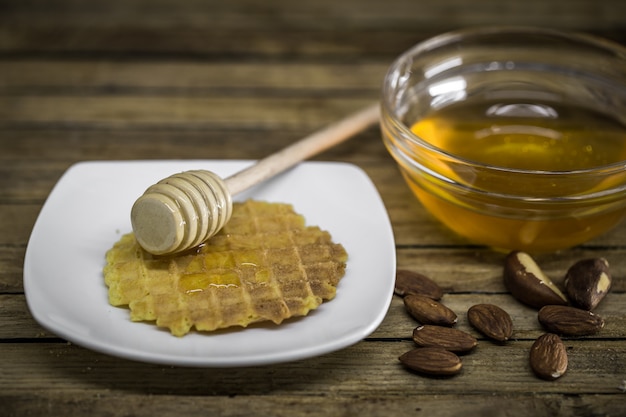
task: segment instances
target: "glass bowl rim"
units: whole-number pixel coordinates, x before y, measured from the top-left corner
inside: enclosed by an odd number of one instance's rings
[[[457,156],[433,145],[424,140],[412,132],[409,127],[396,116],[393,110],[393,106],[390,102],[395,95],[388,93],[395,90],[391,85],[402,65],[414,56],[460,40],[469,37],[501,34],[522,35],[541,35],[583,44],[612,52],[615,58],[623,60],[626,65],[626,47],[616,42],[597,36],[579,32],[528,26],[486,26],[454,30],[431,37],[420,42],[403,52],[392,62],[384,76],[381,103],[381,124],[390,121],[401,134],[401,138],[421,147],[459,163],[487,170],[528,175],[561,176],[566,175],[570,176],[585,175],[602,172],[606,173],[626,171],[626,159],[621,161],[589,168],[573,170],[538,170],[511,168],[482,163],[478,161]]]

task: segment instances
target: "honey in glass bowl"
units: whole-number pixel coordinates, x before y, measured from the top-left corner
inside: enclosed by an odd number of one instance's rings
[[[428,211],[457,233],[475,242],[503,250],[550,251],[566,248],[589,240],[613,228],[626,215],[626,54],[621,47],[595,38],[533,28],[484,28],[450,33],[425,41],[403,54],[390,68],[384,84],[381,125],[385,143],[411,189]]]

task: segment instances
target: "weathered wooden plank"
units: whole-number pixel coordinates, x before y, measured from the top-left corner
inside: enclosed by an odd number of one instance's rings
[[[333,30],[348,29],[352,31],[365,28],[392,27],[414,28],[419,26],[434,27],[446,24],[452,26],[475,25],[494,23],[505,24],[534,24],[555,27],[571,27],[588,26],[597,28],[610,27],[621,22],[619,12],[624,10],[624,4],[617,0],[594,2],[587,0],[570,1],[558,0],[547,3],[540,0],[530,0],[522,3],[513,1],[484,0],[470,8],[461,0],[445,0],[425,5],[406,0],[393,0],[383,3],[371,0],[357,3],[326,0],[313,3],[301,1],[298,5],[282,0],[267,1],[261,5],[251,0],[239,1],[235,4],[211,2],[189,1],[183,4],[169,1],[149,2],[142,0],[127,2],[116,1],[108,3],[99,2],[97,7],[84,7],[71,0],[57,1],[25,6],[21,1],[4,1],[5,19],[23,25],[51,26],[53,22],[60,26],[82,24],[88,27],[94,26],[119,29],[128,27],[169,28],[204,27],[250,29],[277,28],[283,30],[294,30],[298,28],[313,30]]]
[[[89,26],[79,23],[58,26],[49,24],[20,26],[10,21],[3,21],[0,27],[0,54],[12,57],[37,57],[43,55],[62,57],[79,58],[96,54],[101,57],[143,59],[167,57],[174,60],[215,59],[285,59],[298,58],[342,61],[353,57],[392,58],[422,40],[454,28],[450,25],[414,30],[381,29],[371,28],[349,30],[332,28],[328,30],[297,28],[285,31],[279,28],[223,28],[213,26],[168,28],[140,27],[111,27]]]
[[[56,7],[42,4],[24,6],[22,1],[4,1],[0,24],[0,53],[33,55],[55,53],[83,56],[95,53],[129,57],[146,56],[292,58],[299,57],[344,60],[347,56],[393,57],[418,41],[441,32],[462,27],[495,24],[531,25],[598,32],[624,39],[619,29],[623,28],[624,3],[618,0],[595,2],[589,0],[548,2],[536,0],[522,2],[485,0],[469,8],[460,0],[448,0],[425,4],[404,0],[385,2],[370,1],[361,3],[327,1],[297,5],[282,1],[258,2],[246,1],[219,5],[214,2],[195,2],[182,6],[178,2],[163,1],[158,6],[139,0],[132,3],[116,2],[111,5],[102,2],[86,7],[70,0],[55,2]]]
[[[621,21],[615,14],[624,9],[624,4],[618,0],[595,2],[587,0],[555,0],[547,4],[540,0],[529,0],[522,3],[514,1],[483,0],[470,8],[461,0],[443,0],[425,5],[408,0],[390,0],[384,3],[371,0],[338,3],[331,0],[320,0],[314,3],[306,2],[293,3],[286,0],[273,0],[260,4],[252,0],[241,0],[234,3],[206,2],[195,0],[180,3],[167,0],[151,1],[144,0],[97,2],[97,6],[87,7],[73,0],[36,1],[25,4],[18,0],[4,1],[6,15],[19,23],[48,24],[52,16],[56,22],[63,24],[81,21],[86,25],[114,26],[113,22],[123,25],[161,27],[175,24],[179,27],[192,25],[203,26],[259,28],[277,26],[283,29],[298,27],[322,28],[337,27],[340,22],[351,29],[360,27],[397,26],[413,27],[418,23],[433,24],[444,21],[478,24],[488,20],[500,18],[502,24],[516,16],[516,24],[523,24],[529,21],[541,21],[558,26],[564,22],[603,25]]]
[[[329,416],[360,416],[383,417],[405,416],[417,414],[432,417],[457,416],[488,416],[511,415],[522,417],[582,416],[592,415],[618,416],[623,414],[623,401],[619,395],[605,395],[583,394],[572,396],[563,396],[539,392],[530,394],[503,395],[496,393],[466,396],[457,394],[433,395],[418,395],[408,392],[402,396],[386,395],[382,389],[376,396],[341,396],[331,392],[319,396],[295,394],[278,396],[258,395],[239,395],[235,393],[229,396],[209,395],[147,395],[135,392],[126,393],[106,392],[85,395],[78,392],[45,394],[36,392],[19,395],[0,395],[6,417],[21,417],[27,415],[38,415],[76,417],[105,415],[111,417],[123,416],[150,417],[156,415],[164,417],[178,417],[182,415],[190,417],[212,415],[235,417],[247,417],[257,415],[280,417]]]
[[[473,25],[455,24],[451,21],[436,24],[432,26],[416,24],[410,28],[369,28],[349,30],[334,27],[329,30],[295,29],[287,31],[274,28],[265,28],[261,30],[241,28],[234,29],[206,27],[191,28],[157,29],[148,27],[136,28],[106,28],[76,24],[61,27],[48,25],[21,27],[10,22],[0,24],[0,54],[8,57],[29,58],[43,56],[65,58],[84,58],[96,55],[100,58],[129,59],[143,59],[166,58],[174,60],[201,60],[224,59],[289,60],[295,58],[339,62],[352,59],[384,59],[390,61],[419,42],[442,33]],[[626,43],[626,37],[620,29],[623,25],[610,23],[591,24],[565,23],[554,26],[552,18],[549,23],[532,22],[533,26],[568,29],[595,34],[617,42]],[[487,19],[483,24],[494,25],[505,23],[502,19]],[[520,24],[519,17],[511,17],[512,24]]]
[[[0,245],[0,294],[22,293],[23,289],[22,281],[23,269],[23,263],[25,252],[25,246],[21,245],[17,246],[5,245]]]
[[[154,96],[0,96],[0,127],[20,125],[39,124],[79,128],[83,126],[105,127],[112,128],[149,127],[193,129],[220,128],[237,126],[248,129],[318,128],[342,118],[375,102],[377,98],[377,93],[372,93],[370,98],[348,98],[326,97],[321,98],[265,97],[203,97],[181,96],[164,97]]]
[[[568,349],[569,365],[566,375],[553,383],[535,378],[528,364],[528,355],[532,341],[516,341],[503,346],[486,343],[481,344],[472,352],[462,357],[464,367],[461,374],[453,378],[432,378],[420,376],[407,371],[399,364],[397,357],[414,346],[408,341],[385,342],[379,341],[365,341],[334,353],[302,361],[263,367],[216,369],[182,368],[156,365],[118,359],[86,350],[73,345],[58,343],[0,343],[1,364],[0,394],[5,395],[23,395],[36,392],[45,395],[81,392],[83,396],[131,392],[155,395],[271,395],[275,397],[294,395],[324,396],[330,393],[334,396],[390,396],[435,394],[444,395],[520,394],[533,392],[579,394],[616,394],[623,382],[626,363],[622,360],[626,352],[626,345],[621,341],[605,341],[571,340],[565,342]]]
[[[0,94],[123,94],[129,91],[140,91],[144,94],[161,95],[181,95],[204,96],[234,94],[249,95],[306,94],[318,96],[331,93],[338,94],[370,94],[379,90],[389,62],[385,61],[349,62],[247,62],[147,61],[57,60],[41,59],[0,61]],[[45,67],[45,78],[41,73]]]
[[[283,129],[265,128],[245,129],[236,125],[221,129],[213,128],[192,129],[181,126],[171,129],[148,128],[128,129],[103,128],[99,129],[45,128],[5,129],[0,132],[0,157],[2,174],[0,180],[7,182],[0,190],[2,196],[17,181],[56,181],[58,173],[64,171],[70,163],[89,160],[179,159],[259,159],[283,148],[324,126],[324,121],[314,126]],[[388,182],[390,186],[405,186],[383,144],[378,127],[373,127],[310,159],[348,162],[367,166],[389,168],[375,174]],[[343,116],[336,114],[334,122]],[[29,175],[32,169],[37,172]],[[304,114],[297,113],[303,118]]]
[[[28,240],[37,217],[41,208],[39,205],[0,204],[0,216],[3,220],[0,224],[0,247],[6,246],[13,247],[25,247]]]

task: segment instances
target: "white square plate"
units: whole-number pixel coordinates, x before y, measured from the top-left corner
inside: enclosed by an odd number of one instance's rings
[[[371,180],[356,166],[344,163],[306,162],[233,198],[240,201],[248,198],[292,204],[297,212],[303,215],[308,225],[317,225],[331,233],[334,241],[343,244],[349,255],[346,274],[339,284],[336,297],[305,317],[288,320],[280,325],[261,325],[209,333],[193,332],[179,339],[150,323],[130,322],[128,309],[110,306],[102,274],[105,252],[125,233],[131,231],[129,215],[132,204],[152,184],[174,173],[194,169],[208,169],[224,178],[250,165],[253,161],[199,161],[131,161],[83,162],[70,167],[54,188],[43,207],[33,229],[26,252],[24,270],[24,286],[27,302],[33,317],[48,330],[73,343],[104,353],[134,360],[171,365],[207,367],[246,366],[292,361],[324,354],[354,344],[373,332],[384,318],[392,298],[395,276],[395,247],[392,229],[383,203]]]

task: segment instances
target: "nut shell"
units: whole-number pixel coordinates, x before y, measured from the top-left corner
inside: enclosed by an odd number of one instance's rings
[[[530,365],[534,373],[539,377],[546,380],[555,380],[559,378],[566,372],[568,364],[568,358],[565,346],[559,336],[551,333],[546,333],[539,337],[533,344],[530,351],[529,360]]]
[[[565,276],[565,290],[572,304],[580,308],[587,310],[594,310],[610,290],[612,283],[608,260],[602,258],[593,258],[579,261],[570,267]]]
[[[589,311],[567,306],[560,306],[552,305],[550,306],[545,306],[538,312],[538,319],[542,326],[549,331],[557,334],[569,336],[584,336],[593,335],[599,332],[604,325],[604,320],[599,316]]]
[[[477,340],[470,334],[454,328],[440,326],[424,325],[414,329],[413,334],[413,340],[418,346],[425,347],[438,347],[456,353],[467,352],[473,349],[477,344]]]
[[[477,304],[469,308],[467,315],[471,325],[484,335],[494,340],[501,342],[507,341],[511,337],[513,330],[513,324],[510,316],[504,309],[492,304]]]
[[[505,259],[503,275],[505,285],[510,292],[517,300],[534,308],[539,309],[546,305],[567,305],[568,301],[566,297],[560,290],[542,271],[531,256],[524,252],[518,251],[512,251]]]
[[[449,308],[437,301],[425,296],[414,294],[409,294],[403,298],[405,307],[411,316],[422,324],[428,324],[444,326],[451,326],[457,323],[457,315]]]
[[[435,300],[440,300],[443,295],[443,291],[439,285],[429,278],[422,274],[413,271],[405,270],[397,270],[396,275],[394,293],[400,296],[405,296],[411,294],[423,295]]]
[[[399,357],[400,362],[405,366],[410,369],[424,374],[440,376],[448,376],[458,374],[462,368],[462,363],[459,357],[455,354],[442,348],[432,347],[418,348],[405,353]]]

